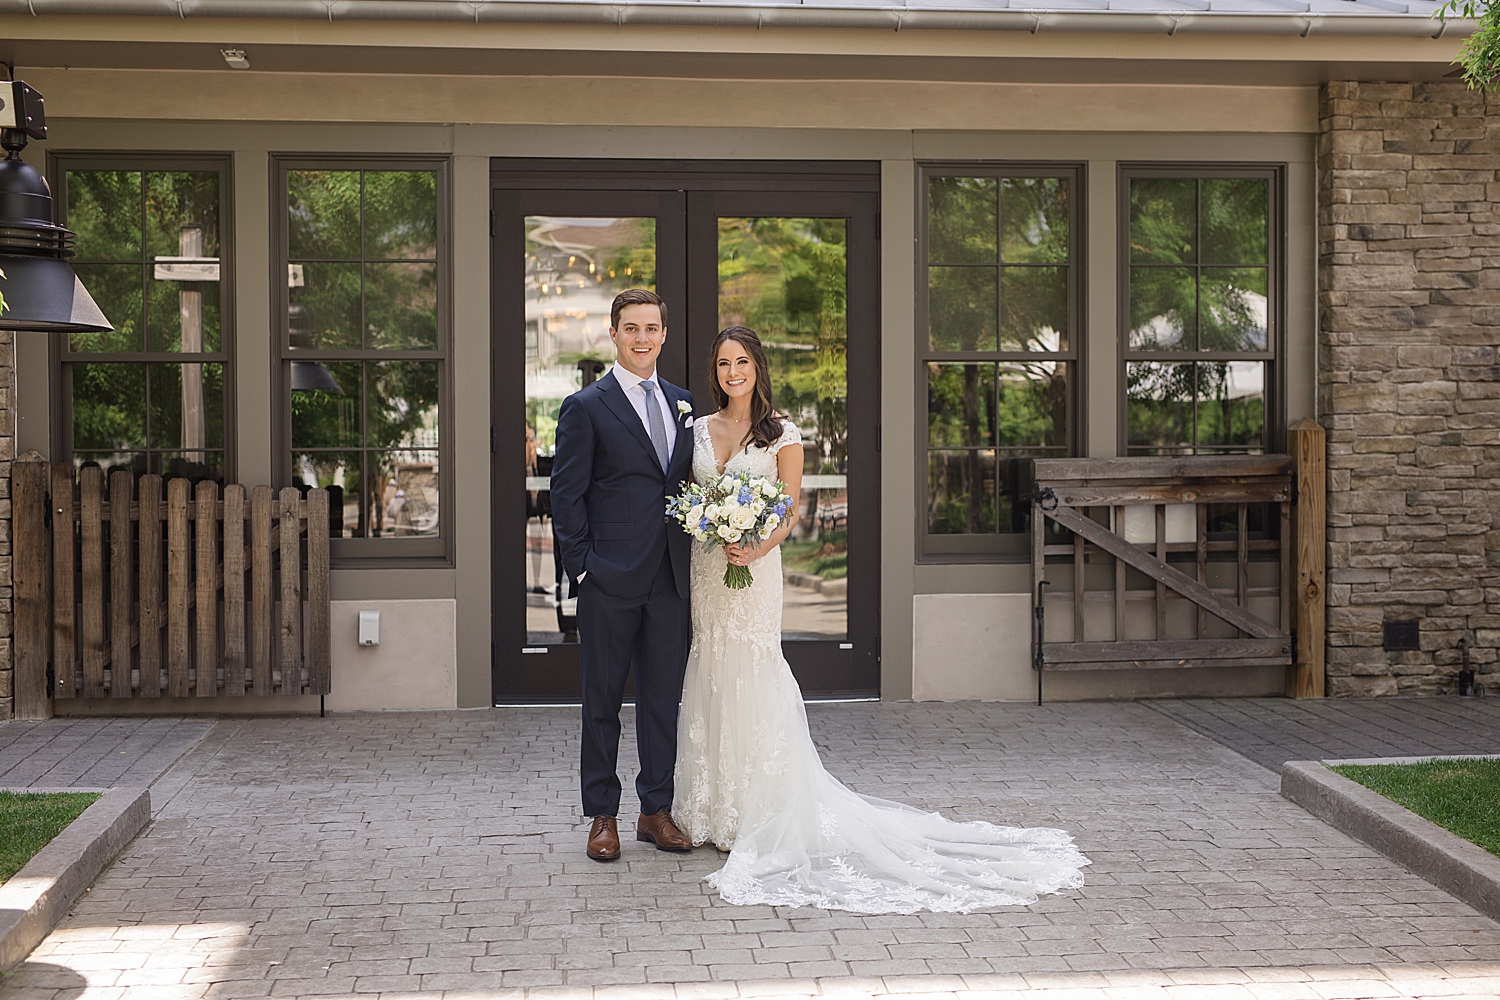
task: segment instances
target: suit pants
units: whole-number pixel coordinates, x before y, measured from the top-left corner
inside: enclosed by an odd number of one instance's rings
[[[582,737],[580,779],[584,816],[618,815],[622,789],[617,770],[621,725],[619,717],[627,678],[633,667],[636,698],[636,732],[640,765],[636,786],[642,813],[650,815],[672,806],[679,706],[682,693],[691,626],[689,602],[678,595],[670,559],[665,554],[647,595],[631,598],[616,597],[601,590],[591,574],[580,585],[577,611],[582,669]]]

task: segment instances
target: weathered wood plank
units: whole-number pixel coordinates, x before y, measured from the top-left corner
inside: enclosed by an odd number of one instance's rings
[[[77,690],[77,629],[75,560],[74,471],[70,463],[56,463],[51,465],[53,591],[52,608],[52,653],[54,668],[56,698],[73,698]]]
[[[29,452],[11,465],[11,577],[13,600],[13,711],[17,719],[38,720],[52,717],[52,702],[47,696],[46,672],[49,660],[50,639],[48,626],[49,608],[47,585],[49,554],[46,528],[48,473],[47,463],[36,452]]]
[[[232,484],[225,487],[223,503],[223,555],[222,560],[224,624],[222,693],[229,696],[244,695],[246,676],[245,619],[245,554],[244,541],[245,491],[242,485]]]
[[[1289,431],[1288,449],[1295,458],[1297,469],[1298,501],[1295,511],[1296,579],[1295,587],[1297,646],[1297,663],[1289,678],[1288,695],[1295,697],[1321,697],[1325,696],[1326,538],[1326,437],[1324,429],[1312,419],[1303,419]]]
[[[194,612],[196,640],[195,649],[195,693],[200,697],[212,697],[218,694],[219,653],[217,628],[218,624],[218,558],[217,483],[204,479],[197,483],[195,490],[196,507],[195,572],[196,607]]]
[[[1126,607],[1127,567],[1124,561],[1117,558],[1113,560],[1114,566],[1114,629],[1113,636],[1116,641],[1124,641],[1126,632]],[[1113,510],[1114,524],[1124,527],[1125,508],[1117,505]]]
[[[1295,589],[1295,577],[1292,558],[1295,545],[1293,539],[1291,524],[1291,504],[1287,502],[1278,505],[1279,517],[1278,538],[1280,543],[1278,551],[1279,561],[1279,579],[1280,627],[1290,635],[1296,626],[1292,600]]]
[[[1242,608],[1247,606],[1249,585],[1248,580],[1248,504],[1240,503],[1237,507],[1236,562],[1236,603]]]
[[[1080,534],[1103,550],[1119,558],[1198,604],[1205,607],[1216,616],[1258,638],[1281,638],[1281,634],[1273,626],[1249,614],[1196,581],[1069,507],[1059,506],[1044,513],[1067,529]]]
[[[105,642],[104,613],[104,579],[101,505],[104,480],[103,470],[96,466],[80,469],[80,511],[83,696],[96,698],[106,696],[104,680]]]
[[[1162,564],[1166,564],[1167,553],[1166,529],[1165,524],[1166,506],[1159,504],[1153,507],[1156,557]],[[1156,585],[1155,608],[1155,637],[1159,642],[1166,639],[1166,600],[1167,588],[1159,578]]]
[[[168,694],[173,697],[187,697],[191,695],[189,652],[189,525],[187,509],[189,483],[184,479],[171,479],[167,485],[167,657]]]
[[[132,646],[131,625],[133,606],[133,592],[132,523],[129,516],[133,487],[133,475],[127,470],[116,470],[109,476],[110,520],[110,692],[113,699],[132,697]]]
[[[1103,660],[1084,663],[1049,663],[1047,669],[1059,671],[1081,671],[1143,669],[1223,668],[1264,667],[1286,667],[1290,661],[1290,656],[1258,658],[1253,657],[1220,659],[1146,659],[1119,661]]]
[[[307,606],[308,690],[310,694],[327,695],[331,689],[331,643],[329,613],[329,495],[325,489],[312,489],[307,498]]]
[[[1199,504],[1196,508],[1196,533],[1195,538],[1196,562],[1196,579],[1205,586],[1209,586],[1207,567],[1208,563],[1207,506]],[[1201,639],[1207,637],[1207,611],[1201,606],[1196,606],[1196,625],[1195,636]]]
[[[1084,539],[1080,536],[1075,536],[1073,550],[1073,638],[1075,642],[1083,642],[1085,637],[1083,607],[1084,609],[1085,576]]]
[[[269,487],[257,486],[251,492],[251,625],[249,638],[252,686],[252,694],[269,695],[273,693],[272,674],[272,657],[276,632],[273,622],[272,580],[273,572],[271,522],[272,494]]]
[[[1044,647],[1049,665],[1055,663],[1084,663],[1097,661],[1163,660],[1291,657],[1292,645],[1289,637],[1266,639],[1223,639],[1065,643],[1048,643]]]
[[[1205,456],[1035,459],[1035,479],[1038,485],[1051,485],[1061,482],[1098,483],[1110,480],[1184,480],[1238,477],[1266,477],[1291,475],[1292,461],[1287,455],[1221,455]]]
[[[1054,491],[1060,503],[1076,507],[1162,504],[1264,502],[1279,502],[1290,499],[1290,477],[1280,476],[1244,483],[1224,484],[1209,482],[1203,483],[1106,486],[1056,486]]]
[[[281,693],[288,696],[300,694],[302,687],[302,613],[300,549],[300,521],[297,515],[299,492],[295,487],[284,487],[280,493],[282,516],[279,523],[280,551],[280,597],[282,605],[280,636]]]
[[[137,485],[138,501],[138,541],[139,557],[138,596],[139,608],[138,627],[139,697],[158,698],[162,690],[161,663],[161,626],[163,617],[161,608],[162,536],[161,503],[162,483],[160,475],[149,474],[141,477]]]

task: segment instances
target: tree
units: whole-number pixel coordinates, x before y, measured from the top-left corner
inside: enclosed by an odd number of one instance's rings
[[[1487,92],[1494,89],[1500,78],[1500,8],[1483,0],[1447,0],[1434,15],[1445,21],[1450,17],[1477,19],[1478,23],[1474,32],[1465,40],[1455,61],[1463,70],[1463,78],[1470,88]]]

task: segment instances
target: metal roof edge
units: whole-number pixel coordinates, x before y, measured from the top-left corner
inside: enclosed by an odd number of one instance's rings
[[[693,0],[646,0],[640,3],[605,0],[0,0],[0,14],[146,16],[277,19],[512,22],[707,26],[975,30],[1166,34],[1363,35],[1466,37],[1478,23],[1467,19],[1439,20],[1425,13],[1352,9],[1349,13],[1317,11],[1221,11],[1194,9],[1129,10],[1034,8],[919,7],[822,3],[762,4]],[[1364,0],[1348,0],[1356,9]]]

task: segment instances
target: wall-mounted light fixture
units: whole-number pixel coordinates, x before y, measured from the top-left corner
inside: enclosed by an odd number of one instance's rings
[[[234,48],[220,49],[226,64],[235,69],[250,69],[250,63],[245,50]]]

